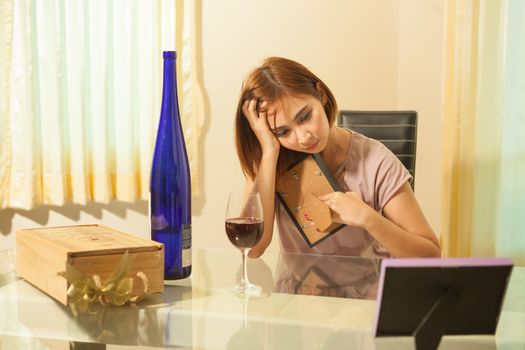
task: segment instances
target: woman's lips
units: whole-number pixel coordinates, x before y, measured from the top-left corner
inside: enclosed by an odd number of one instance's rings
[[[316,142],[312,145],[304,150],[308,151],[313,151],[317,146],[319,142],[318,140],[317,142]]]

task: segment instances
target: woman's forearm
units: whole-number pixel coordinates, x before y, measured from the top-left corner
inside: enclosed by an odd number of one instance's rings
[[[412,233],[405,230],[393,222],[371,209],[369,217],[364,226],[364,227],[377,241],[395,257],[440,257],[440,252],[439,243],[430,237],[425,236]]]
[[[256,178],[252,184],[250,191],[254,192],[256,191],[260,193],[263,208],[264,222],[264,227],[262,237],[258,243],[250,250],[249,255],[250,257],[255,258],[263,254],[265,250],[270,244],[272,239],[275,208],[275,189],[276,167],[278,155],[278,151],[276,154],[272,153],[263,155]]]

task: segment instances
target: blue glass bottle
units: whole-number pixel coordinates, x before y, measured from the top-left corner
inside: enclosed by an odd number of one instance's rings
[[[181,123],[178,104],[176,78],[176,52],[166,50],[163,54],[164,64],[162,102],[158,131],[152,165],[150,189],[151,238],[165,245],[164,279],[179,279],[187,277],[191,274],[191,183],[187,153]]]

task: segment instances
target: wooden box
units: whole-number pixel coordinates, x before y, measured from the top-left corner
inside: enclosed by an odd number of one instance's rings
[[[102,225],[80,225],[59,227],[27,229],[17,230],[16,235],[16,274],[23,278],[60,302],[67,305],[68,301],[67,290],[69,286],[67,280],[57,273],[65,271],[66,261],[89,278],[96,274],[104,281],[110,276],[117,266],[126,250],[134,259],[128,273],[130,277],[135,276],[138,271],[142,271],[147,277],[149,282],[149,293],[163,293],[164,277],[164,246],[159,243],[133,235],[121,232]],[[136,284],[141,282],[135,277]]]

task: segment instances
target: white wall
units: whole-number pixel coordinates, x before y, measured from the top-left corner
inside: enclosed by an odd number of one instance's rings
[[[299,61],[314,71],[333,91],[341,109],[385,109],[412,108],[420,111],[416,194],[433,228],[439,233],[441,178],[440,180],[442,52],[444,10],[440,0],[419,1],[415,0],[352,0],[328,1],[308,0],[266,1],[228,0],[224,1],[202,0],[200,43],[202,47],[202,76],[206,97],[206,125],[203,144],[203,196],[194,201],[193,231],[194,245],[212,247],[229,246],[223,227],[224,213],[227,191],[243,188],[243,179],[233,146],[233,118],[241,83],[246,74],[266,57],[272,55],[284,56]],[[70,205],[60,208],[43,207],[27,212],[8,209],[0,212],[0,247],[14,245],[14,232],[17,228],[98,222],[147,237],[148,233],[147,202],[115,203],[108,205],[91,204],[87,206]],[[278,245],[273,242],[272,248],[277,249]]]
[[[441,231],[442,175],[442,121],[444,110],[443,94],[444,74],[445,2],[441,0],[401,0],[399,15],[399,60],[397,82],[398,91],[397,100],[398,109],[413,109],[418,111],[418,130],[415,192],[421,206],[434,231],[439,235]]]

